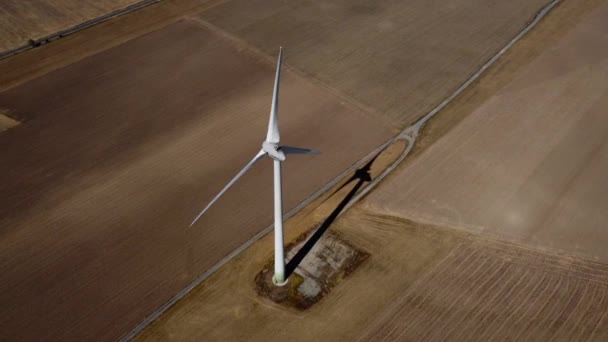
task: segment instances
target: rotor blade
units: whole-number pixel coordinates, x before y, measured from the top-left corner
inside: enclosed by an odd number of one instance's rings
[[[266,141],[272,143],[277,143],[280,141],[280,137],[278,125],[278,107],[279,85],[281,68],[282,60],[282,46],[279,51],[275,79],[271,109]]]
[[[286,146],[281,146],[281,150],[286,154],[311,154],[316,155],[320,154],[320,152],[316,150],[301,148]]]
[[[198,215],[192,222],[190,226],[194,225],[201,216],[221,197],[238,179],[242,176],[260,159],[266,154],[262,149],[256,155],[237,175],[221,190],[219,194],[214,197],[211,201]]]

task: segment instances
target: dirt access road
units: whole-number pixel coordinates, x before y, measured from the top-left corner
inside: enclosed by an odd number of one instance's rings
[[[399,128],[404,128],[426,113],[448,96],[464,81],[520,31],[549,0],[520,1],[501,1],[465,0],[451,1],[449,5],[436,1],[377,1],[373,0],[355,1],[345,0],[289,2],[278,0],[237,0],[225,2],[200,14],[200,18],[245,41],[270,55],[277,45],[287,46],[292,56],[292,62],[298,69],[356,100],[381,119],[398,123]]]

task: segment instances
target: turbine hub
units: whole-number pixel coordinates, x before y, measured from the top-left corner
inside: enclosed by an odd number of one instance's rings
[[[277,143],[273,143],[265,141],[264,141],[262,145],[262,150],[270,157],[275,160],[281,161],[281,162],[285,160],[286,158],[284,151],[282,151],[281,146]]]

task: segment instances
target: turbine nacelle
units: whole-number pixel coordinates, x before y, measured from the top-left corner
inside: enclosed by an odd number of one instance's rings
[[[278,161],[285,161],[286,157],[286,155],[279,144],[277,143],[273,143],[265,141],[264,141],[262,145],[262,151],[268,155],[271,158]]]

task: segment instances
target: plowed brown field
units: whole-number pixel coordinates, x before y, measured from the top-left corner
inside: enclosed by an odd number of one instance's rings
[[[457,246],[449,256],[439,263],[413,286],[402,292],[361,338],[361,340],[380,341],[442,341],[446,340],[463,341],[560,341],[605,340],[608,336],[608,267],[600,264],[557,258],[497,243],[477,242]]]
[[[50,340],[75,339],[114,339],[125,333],[214,264],[272,222],[271,162],[259,162],[195,227],[187,228],[196,214],[259,149],[265,135],[272,92],[274,64],[265,57],[243,49],[192,22],[185,20],[1,93],[0,105],[23,120],[21,125],[0,133],[0,149],[2,153],[0,223],[1,230],[0,251],[2,282],[0,319],[2,340],[34,339],[44,336]],[[286,144],[320,149],[324,153],[317,157],[292,157],[285,165],[285,210],[290,209],[390,137],[392,131],[379,125],[356,108],[285,69],[281,87],[281,132]]]

